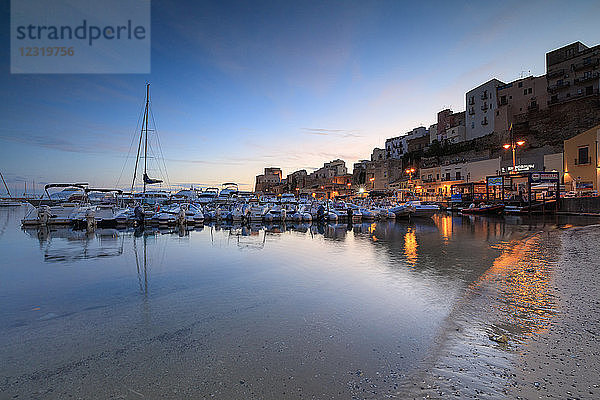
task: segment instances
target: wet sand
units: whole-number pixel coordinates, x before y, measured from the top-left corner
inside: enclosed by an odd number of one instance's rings
[[[562,233],[563,245],[559,263],[554,276],[555,282],[554,289],[557,294],[557,316],[551,321],[547,331],[535,336],[525,346],[520,355],[514,372],[516,376],[510,393],[512,398],[535,399],[539,398],[580,399],[600,399],[600,379],[598,373],[600,366],[600,257],[599,246],[600,226],[591,226],[584,228],[575,228]]]
[[[600,399],[600,380],[597,375],[600,364],[600,279],[598,275],[600,265],[599,243],[600,225],[564,230],[541,231],[502,255],[477,283],[473,285],[448,318],[447,327],[438,340],[439,345],[420,368],[420,372],[409,379],[399,397],[418,399],[430,398],[519,399]]]

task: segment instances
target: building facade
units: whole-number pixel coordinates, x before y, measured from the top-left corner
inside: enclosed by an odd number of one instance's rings
[[[497,79],[492,79],[487,82],[473,89],[466,93],[466,140],[470,140],[491,134],[495,131],[494,122],[494,117],[497,106],[497,88],[505,84]]]
[[[441,142],[446,141],[453,143],[461,142],[466,140],[465,112],[454,113],[449,109],[441,110],[437,115],[437,122],[436,126],[437,130],[437,140]]]
[[[545,75],[536,77],[531,76],[516,80],[505,85],[498,87],[497,92],[497,108],[494,115],[494,128],[496,133],[505,133],[509,131],[511,124],[515,122],[515,116],[524,113],[546,109],[548,104],[547,80]]]
[[[427,142],[429,142],[429,131],[425,127],[421,126],[414,129],[410,131],[403,135],[387,139],[385,144],[386,156],[389,159],[401,159],[404,154],[410,151],[408,141],[420,138],[427,137]]]
[[[570,139],[564,141],[564,181],[566,189],[578,192],[598,191],[599,187],[600,172],[598,158],[598,142],[600,139],[600,124]]]
[[[386,150],[384,149],[378,148],[374,148],[371,155],[371,161],[376,161],[385,160],[386,158]]]
[[[264,168],[264,173],[256,176],[255,187],[255,192],[266,192],[271,191],[276,186],[281,184],[282,180],[282,169],[275,167]]]
[[[600,45],[589,47],[580,42],[576,42],[552,51],[546,54],[546,67],[547,89],[549,96],[548,104],[554,104],[585,96],[598,95],[600,78]]]

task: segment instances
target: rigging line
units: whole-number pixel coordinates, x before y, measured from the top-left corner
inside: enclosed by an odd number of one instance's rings
[[[135,143],[135,139],[137,135],[137,127],[139,126],[143,111],[143,107],[142,107],[139,112],[135,130],[134,130],[127,155],[123,164],[123,166],[115,187],[116,188],[118,188],[125,169],[130,156],[133,145]]]
[[[162,147],[158,133],[158,129],[155,120],[154,115],[152,109],[150,109],[150,113],[153,123],[153,127],[154,125],[157,140],[159,149],[161,156],[165,172],[165,176],[167,183],[167,184],[170,188],[171,185],[170,178],[169,178],[167,169],[163,152],[162,151]]]
[[[164,177],[167,185],[170,189],[171,184],[166,166],[164,159],[164,154],[163,154],[157,127],[152,109],[151,108],[150,113],[150,114],[154,128],[154,132],[156,136],[158,148],[164,169]],[[162,168],[160,167],[160,163],[158,162],[159,169],[160,169],[162,174]]]

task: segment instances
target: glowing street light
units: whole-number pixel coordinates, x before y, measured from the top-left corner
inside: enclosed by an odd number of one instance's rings
[[[525,142],[524,140],[520,140],[516,141],[514,139],[512,127],[512,123],[509,130],[510,132],[510,144],[505,144],[504,143],[503,148],[507,150],[512,147],[512,154],[513,166],[512,173],[516,173],[516,149],[518,146],[522,146],[526,143]]]
[[[408,168],[404,171],[408,174],[409,174],[409,185],[410,185],[412,178],[412,174],[416,171],[414,167],[410,167],[412,168]]]

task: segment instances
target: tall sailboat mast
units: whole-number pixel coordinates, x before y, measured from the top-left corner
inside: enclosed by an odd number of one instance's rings
[[[1,172],[0,171],[0,176],[9,196],[9,197],[13,197],[11,195],[8,187]]]
[[[142,140],[144,140],[143,147],[144,155],[143,153],[144,161],[143,184],[143,193],[145,196],[147,184],[156,184],[164,182],[160,179],[150,178],[147,173],[148,145],[148,139],[149,111],[150,113],[149,104],[149,88],[150,84],[146,82],[146,99],[144,112],[139,139],[134,171],[131,190],[133,192],[137,175],[137,171],[141,155],[142,147]]]
[[[148,134],[149,100],[149,83],[146,84],[147,91],[146,95],[145,116],[144,114],[145,119],[144,124],[145,122],[145,139],[144,160],[144,178],[143,193],[147,192],[146,191],[147,164],[147,154],[148,138]]]

